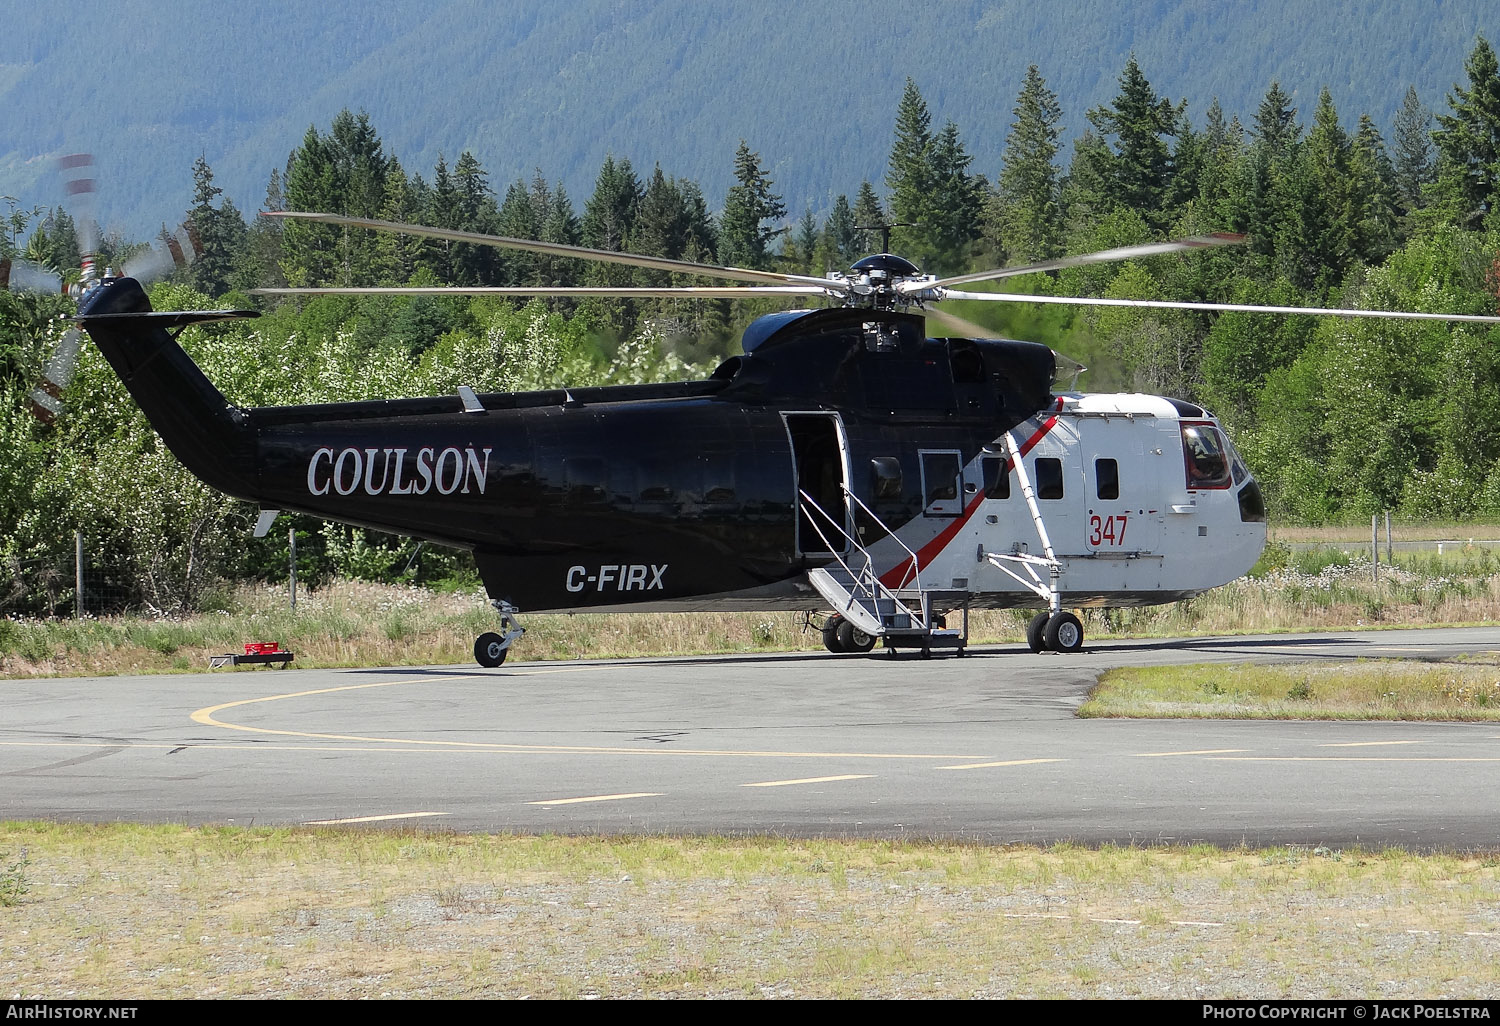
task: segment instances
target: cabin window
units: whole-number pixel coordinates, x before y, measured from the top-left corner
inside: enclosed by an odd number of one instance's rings
[[[1227,443],[1218,428],[1211,423],[1199,422],[1181,422],[1180,427],[1183,445],[1187,488],[1192,489],[1225,489],[1231,486],[1232,476]]]
[[[1035,462],[1036,491],[1038,498],[1049,500],[1063,499],[1064,490],[1061,460],[1057,458],[1038,458]]]
[[[1114,458],[1100,458],[1095,460],[1096,482],[1096,493],[1098,498],[1102,500],[1113,500],[1118,499],[1120,494],[1118,464]]]
[[[1009,461],[1001,457],[984,457],[981,462],[981,466],[983,478],[984,494],[987,499],[1008,499],[1010,495]]]
[[[872,485],[872,494],[877,501],[898,501],[902,498],[903,476],[899,459],[895,457],[876,457],[871,459]]]
[[[930,516],[958,516],[962,511],[962,504],[960,483],[961,453],[943,451],[939,452],[924,452],[920,453],[923,482],[924,512]]]

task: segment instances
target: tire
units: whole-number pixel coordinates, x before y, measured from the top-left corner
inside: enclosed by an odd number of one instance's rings
[[[853,653],[866,653],[872,650],[875,644],[875,637],[870,635],[859,629],[845,619],[840,624],[837,630],[837,637],[843,651]]]
[[[1044,611],[1036,614],[1028,626],[1026,633],[1027,642],[1030,649],[1033,653],[1039,653],[1048,647],[1045,640],[1045,632],[1050,616],[1049,612]]]
[[[840,628],[845,622],[844,618],[837,614],[830,616],[821,630],[823,644],[830,653],[837,654],[842,654],[846,651],[841,645],[838,634]]]
[[[476,661],[484,668],[495,668],[501,666],[505,661],[508,654],[508,648],[504,646],[504,640],[501,635],[491,632],[486,632],[476,639],[474,650]]]
[[[1078,652],[1083,646],[1083,629],[1079,618],[1070,612],[1059,612],[1047,621],[1044,638],[1044,642],[1049,650],[1064,653]]]

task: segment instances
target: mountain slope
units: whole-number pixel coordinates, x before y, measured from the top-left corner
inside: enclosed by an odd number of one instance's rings
[[[1404,0],[1309,5],[1298,0],[1161,0],[1124,7],[1108,0],[1060,0],[1048,5],[986,0],[715,0],[574,0],[566,4],[441,0],[315,5],[258,0],[225,5],[179,0],[122,0],[74,24],[38,7],[14,4],[4,14],[10,63],[0,65],[0,192],[29,205],[58,201],[49,158],[71,150],[91,150],[100,160],[102,219],[140,237],[190,206],[191,160],[203,152],[222,186],[243,210],[258,206],[268,177],[313,124],[325,129],[340,108],[365,109],[403,165],[429,176],[438,155],[472,149],[498,189],[536,169],[564,183],[580,207],[607,152],[699,180],[713,206],[722,200],[740,138],[758,150],[795,218],[806,205],[820,211],[868,177],[880,187],[897,103],[907,75],[917,81],[935,118],[956,120],[978,171],[994,177],[1024,69],[1033,61],[1059,96],[1070,133],[1081,129],[1086,109],[1110,101],[1131,51],[1158,92],[1187,100],[1198,123],[1213,97],[1247,123],[1272,79],[1292,93],[1306,121],[1322,85],[1329,86],[1347,125],[1367,110],[1385,130],[1409,83],[1439,110],[1479,32],[1496,35],[1494,5],[1483,0],[1443,0],[1416,7]]]

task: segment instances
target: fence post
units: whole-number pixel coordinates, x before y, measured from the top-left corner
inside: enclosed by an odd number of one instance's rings
[[[83,556],[83,546],[81,530],[75,530],[75,619],[82,618],[84,611]]]
[[[1393,565],[1393,552],[1390,511],[1385,511],[1385,529],[1386,543],[1387,565]]]
[[[1372,520],[1371,524],[1372,534],[1372,582],[1378,589],[1378,571],[1379,559],[1378,536],[1378,514],[1372,514]]]
[[[296,571],[296,551],[295,528],[289,528],[289,583],[290,605],[291,611],[295,612],[296,604],[296,586],[297,582]]]

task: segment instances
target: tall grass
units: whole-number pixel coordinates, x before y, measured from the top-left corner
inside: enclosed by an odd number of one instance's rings
[[[471,662],[474,637],[497,626],[494,616],[478,590],[440,591],[346,581],[301,594],[293,612],[284,587],[243,587],[229,594],[222,610],[177,618],[122,616],[80,619],[0,619],[0,676],[92,675],[201,670],[211,655],[241,651],[245,641],[276,641],[295,653],[298,666],[415,665]],[[1492,623],[1500,606],[1500,556],[1483,547],[1455,547],[1442,552],[1398,553],[1394,566],[1382,565],[1375,581],[1367,555],[1331,546],[1300,550],[1273,543],[1251,575],[1202,596],[1164,606],[1083,611],[1088,639]],[[821,636],[804,628],[799,613],[539,614],[522,618],[528,631],[511,654],[514,660],[820,650]],[[970,626],[974,644],[1021,644],[1032,610],[974,612]]]

